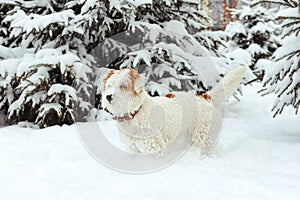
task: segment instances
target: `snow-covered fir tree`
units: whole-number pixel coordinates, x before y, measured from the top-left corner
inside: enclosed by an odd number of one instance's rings
[[[141,4],[135,1],[136,11],[133,17],[137,20],[129,22],[129,27],[126,34],[120,35],[106,39],[97,51],[97,55],[102,55],[100,61],[106,60],[106,65],[111,68],[127,68],[125,67],[135,68],[141,73],[145,73],[149,81],[146,87],[150,94],[155,95],[163,95],[173,90],[184,90],[197,89],[204,90],[206,89],[194,65],[193,60],[203,56],[219,56],[217,50],[223,43],[224,34],[221,32],[215,32],[207,31],[213,24],[210,18],[201,10],[199,1],[179,0],[155,0],[151,3]],[[118,3],[112,5],[117,9],[121,9],[129,6],[122,0],[122,4]]]
[[[72,124],[77,120],[81,120],[87,113],[93,105],[89,102],[89,98],[92,94],[92,85],[88,78],[92,72],[92,67],[94,60],[87,52],[90,47],[98,38],[94,28],[95,22],[105,6],[90,0],[84,1],[56,1],[52,0],[26,1],[11,1],[0,1],[1,19],[0,38],[0,56],[2,60],[0,63],[0,109],[7,113],[9,123],[16,123],[20,121],[26,121],[33,122],[42,127],[58,124]]]
[[[242,52],[250,57],[250,61],[249,66],[256,74],[262,80],[264,69],[259,68],[255,65],[259,59],[269,59],[274,51],[280,46],[280,41],[278,37],[280,33],[280,26],[277,25],[276,20],[274,20],[274,9],[266,9],[260,5],[260,0],[242,0],[242,6],[239,8],[231,9],[231,13],[233,18],[233,22],[230,22],[226,27],[225,31],[228,35],[228,46],[226,50],[230,54],[235,51]],[[235,58],[233,55],[233,59]]]
[[[194,65],[193,60],[202,56],[218,56],[217,48],[222,44],[223,35],[219,32],[210,32],[206,30],[212,25],[211,19],[200,9],[199,1],[183,0],[157,0],[149,1],[115,0],[14,0],[5,1],[0,0],[0,109],[7,114],[9,123],[16,123],[22,121],[31,121],[42,127],[58,124],[71,124],[78,120],[83,120],[94,105],[94,87],[98,87],[96,63],[101,67],[116,68],[136,68],[140,72],[145,73],[149,80],[147,87],[150,94],[157,95],[163,95],[172,90],[200,89],[205,90],[207,87],[201,79]],[[128,36],[124,39],[117,40],[122,33]],[[127,42],[133,39],[133,43]]]
[[[264,78],[264,89],[261,91],[264,95],[272,93],[276,93],[277,97],[272,110],[274,111],[274,117],[279,114],[281,114],[285,107],[292,106],[295,110],[297,114],[300,106],[300,2],[293,0],[275,0],[273,1],[269,1],[281,5],[280,10],[277,14],[276,17],[281,23],[283,30],[281,38],[282,40],[282,46],[275,51],[273,55],[273,60],[269,62],[265,62],[264,65],[267,66],[266,70],[266,74]]]

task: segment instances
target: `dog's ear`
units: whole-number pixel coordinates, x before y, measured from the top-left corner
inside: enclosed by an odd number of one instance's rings
[[[106,89],[106,84],[107,80],[111,77],[111,75],[115,73],[115,70],[112,69],[110,70],[107,72],[106,71],[105,77],[101,80],[103,80],[103,89]]]
[[[143,87],[144,87],[146,80],[146,78],[144,74],[139,74],[136,70],[132,69],[130,69],[129,73],[132,83],[133,88],[135,92],[141,91],[139,90]]]

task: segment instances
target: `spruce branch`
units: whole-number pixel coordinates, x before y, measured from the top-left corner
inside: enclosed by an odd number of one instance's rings
[[[296,50],[289,53],[283,56],[278,58],[275,60],[276,62],[286,58],[288,60],[289,60],[294,56],[299,56],[300,58],[300,49],[298,50]]]

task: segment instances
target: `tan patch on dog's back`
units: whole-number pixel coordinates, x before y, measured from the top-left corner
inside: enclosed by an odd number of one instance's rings
[[[174,98],[175,96],[175,94],[169,93],[165,95],[165,97],[170,98]]]
[[[104,87],[102,88],[106,89],[106,83],[107,81],[111,76],[112,75],[114,74],[115,70],[113,70],[113,69],[109,71],[106,76],[103,80],[103,84],[105,85],[103,85]]]
[[[197,97],[200,97],[205,99],[206,100],[210,100],[211,98],[209,94],[205,93],[201,94],[196,94]]]

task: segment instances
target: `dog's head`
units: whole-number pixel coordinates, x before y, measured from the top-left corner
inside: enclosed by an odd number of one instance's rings
[[[107,110],[115,116],[113,117],[119,121],[123,121],[132,118],[135,112],[140,108],[144,101],[144,92],[145,76],[140,74],[133,69],[122,69],[120,70],[110,70],[106,76],[103,80],[102,103],[102,107]]]

